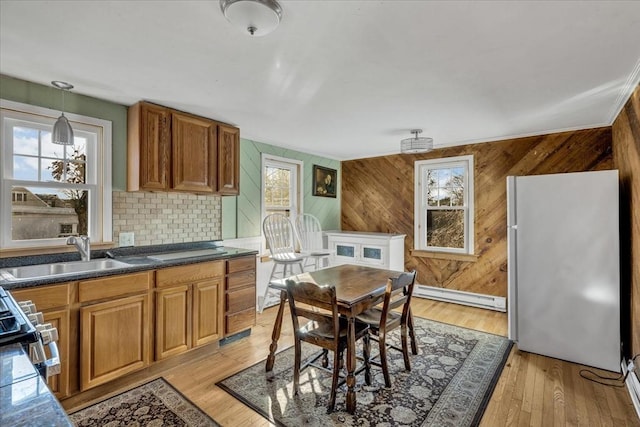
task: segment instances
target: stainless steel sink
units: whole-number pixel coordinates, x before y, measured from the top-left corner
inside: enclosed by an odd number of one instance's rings
[[[0,270],[0,278],[11,281],[42,278],[46,277],[66,275],[97,271],[108,270],[128,267],[129,264],[112,259],[94,259],[96,260],[34,265],[11,268]]]

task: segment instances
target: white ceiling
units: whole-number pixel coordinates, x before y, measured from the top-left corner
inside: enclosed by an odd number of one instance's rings
[[[341,160],[399,153],[399,140],[410,136],[410,128],[424,128],[423,136],[432,136],[437,147],[599,126],[610,125],[640,78],[640,1],[280,1],[285,15],[276,31],[262,38],[247,36],[225,20],[216,1],[21,1],[0,0],[0,73],[47,85],[54,79],[75,84],[74,92],[128,105],[143,99],[240,126],[241,137]]]

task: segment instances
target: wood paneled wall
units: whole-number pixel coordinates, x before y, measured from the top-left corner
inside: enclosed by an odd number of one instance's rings
[[[531,175],[613,169],[611,127],[600,128],[438,149],[426,154],[398,155],[351,160],[342,162],[342,189],[341,226],[343,230],[405,233],[405,268],[418,270],[418,283],[446,288],[499,296],[507,296],[506,186],[506,177],[510,175]],[[414,247],[414,162],[419,160],[474,154],[475,170],[475,254],[479,257],[473,262],[417,257],[412,257],[409,251]]]
[[[615,121],[612,127],[612,139],[615,168],[619,169],[621,184],[621,241],[622,267],[621,272],[623,296],[622,301],[630,304],[626,307],[630,310],[631,328],[627,333],[626,342],[631,337],[631,355],[640,354],[640,86],[638,86]]]

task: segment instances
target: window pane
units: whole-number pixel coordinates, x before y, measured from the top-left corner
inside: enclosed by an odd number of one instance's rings
[[[12,222],[11,227],[13,240],[26,240],[63,237],[70,234],[61,231],[68,230],[70,226],[80,235],[88,235],[88,191],[72,190],[64,190],[36,187],[24,187],[12,186],[12,193],[17,195],[12,198]],[[18,193],[25,197],[17,197]]]
[[[427,211],[427,245],[431,247],[460,248],[464,248],[464,210],[447,210],[445,211]]]
[[[38,155],[38,130],[24,127],[16,127],[13,128],[13,149],[14,153],[19,154]]]
[[[13,175],[15,179],[35,181],[39,180],[38,179],[38,166],[39,162],[37,157],[13,156]]]

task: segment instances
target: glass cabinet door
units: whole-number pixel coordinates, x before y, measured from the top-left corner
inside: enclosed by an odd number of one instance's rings
[[[366,245],[362,245],[361,249],[360,260],[363,263],[381,265],[379,264],[384,264],[384,249],[382,246]]]

